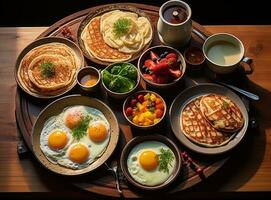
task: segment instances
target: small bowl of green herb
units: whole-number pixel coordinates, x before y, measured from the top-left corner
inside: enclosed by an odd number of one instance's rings
[[[122,152],[120,160],[120,165],[124,175],[130,183],[139,188],[146,190],[156,190],[161,189],[166,187],[174,181],[177,177],[180,171],[182,162],[179,151],[177,147],[171,140],[164,136],[160,135],[149,135],[147,136],[142,136],[136,137],[127,143]]]
[[[135,91],[138,86],[140,82],[140,77],[139,73],[137,69],[133,64],[129,63],[121,62],[123,63],[115,63],[108,66],[103,70],[102,71],[102,85],[105,90],[109,96],[113,97],[111,98],[121,99],[125,98]]]

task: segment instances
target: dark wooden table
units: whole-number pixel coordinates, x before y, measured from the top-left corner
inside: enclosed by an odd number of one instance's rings
[[[271,69],[270,65],[271,61],[271,26],[204,26],[207,30],[213,33],[220,32],[228,32],[233,34],[240,38],[244,43],[246,51],[246,55],[254,58],[255,72],[248,77],[250,81],[247,89],[259,95],[261,100],[252,104],[260,126],[258,130],[253,133],[241,144],[239,148],[226,164],[216,173],[201,183],[183,192],[182,195],[194,196],[198,194],[214,192],[219,195],[225,192],[246,191],[271,191]],[[97,198],[100,196],[85,192],[71,185],[58,180],[56,177],[42,173],[42,168],[31,154],[25,158],[19,159],[16,151],[18,139],[15,116],[15,103],[16,83],[13,77],[13,71],[16,58],[22,49],[48,27],[29,27],[25,28],[19,27],[15,28],[0,28],[0,85],[1,89],[0,102],[0,125],[1,129],[0,134],[0,192],[60,192],[70,197],[80,195],[84,197],[93,197]]]

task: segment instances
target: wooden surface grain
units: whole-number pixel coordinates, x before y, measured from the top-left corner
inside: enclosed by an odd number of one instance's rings
[[[250,136],[239,148],[228,162],[214,175],[203,182],[187,191],[189,193],[208,191],[220,192],[239,191],[271,191],[271,69],[270,65],[271,61],[271,26],[205,26],[207,30],[213,33],[220,32],[226,32],[234,34],[242,40],[245,46],[246,54],[254,59],[255,70],[253,74],[248,77],[250,81],[247,89],[258,94],[262,99],[258,102],[254,102],[255,111],[260,127],[258,133],[249,132]],[[56,176],[49,174],[42,174],[39,169],[41,167],[31,154],[25,158],[20,159],[17,155],[16,149],[18,140],[15,117],[15,103],[16,83],[13,77],[13,70],[16,59],[21,50],[38,36],[42,32],[48,27],[27,27],[23,28],[19,28],[0,28],[0,86],[1,90],[0,103],[0,192],[34,192],[57,191],[79,191],[78,189],[59,181]]]

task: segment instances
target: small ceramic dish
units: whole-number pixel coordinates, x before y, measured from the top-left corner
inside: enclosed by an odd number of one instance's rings
[[[176,145],[169,139],[163,136],[159,135],[152,135],[148,136],[144,136],[136,137],[127,143],[122,152],[120,160],[121,170],[122,168],[123,173],[129,182],[135,186],[142,189],[147,190],[156,190],[164,188],[171,184],[177,177],[180,171],[182,163],[179,151]],[[148,142],[149,140],[149,142],[156,141],[154,142],[159,142],[167,146],[173,153],[175,157],[175,165],[171,174],[164,182],[156,185],[152,186],[145,185],[135,180],[130,173],[128,168],[128,164],[127,161],[130,154],[133,149],[138,145],[144,142]]]
[[[146,50],[140,57],[138,61],[138,70],[140,74],[140,75],[146,83],[148,85],[153,88],[165,89],[175,85],[177,83],[181,80],[185,72],[186,68],[186,64],[184,58],[180,52],[178,50],[168,46],[155,46]],[[167,73],[167,75],[163,74],[159,77],[161,80],[168,76],[168,77],[172,79],[171,81],[164,83],[158,83],[157,81],[151,80],[153,75],[148,74],[147,76],[145,72],[143,71],[146,70],[146,65],[145,61],[147,60],[151,60],[151,52],[152,52],[158,55],[158,57],[159,61],[155,61],[156,64],[162,60],[162,58],[167,57],[164,55],[167,55],[171,53],[174,53],[177,57],[177,65],[178,65],[174,71],[176,72],[178,69],[179,75],[179,76],[175,78]],[[146,77],[149,75],[150,79]],[[148,70],[150,69],[147,66]],[[152,74],[154,74],[153,71]],[[158,81],[157,77],[156,78]]]
[[[102,81],[102,85],[106,92],[109,96],[115,99],[123,99],[125,98],[134,92],[137,88],[140,82],[140,77],[139,73],[137,69],[133,64],[124,62],[119,62],[121,63],[114,63],[110,65],[108,65],[103,71],[102,69],[101,75]],[[111,69],[115,66],[120,65],[122,64],[128,64],[134,67],[137,73],[137,77],[136,78],[134,87],[130,90],[126,92],[121,93],[119,92],[115,92],[109,89],[109,88],[104,81],[104,74],[105,70],[107,71],[111,71]],[[120,84],[118,79],[118,81],[115,82],[118,84]],[[112,78],[111,81],[114,81]]]
[[[125,101],[123,105],[123,114],[126,119],[129,123],[131,125],[136,128],[141,129],[150,129],[158,126],[161,122],[165,116],[167,108],[164,99],[158,94],[152,91],[144,90],[135,93],[128,97]],[[130,115],[129,117],[127,112],[131,112],[131,111],[127,111],[128,107],[133,112],[137,112],[139,110],[141,113],[136,116],[135,116]],[[142,95],[147,103],[143,103],[143,100],[140,100],[140,95]],[[152,118],[154,117],[158,117],[157,115],[159,115],[159,121],[155,123],[155,119]],[[149,118],[145,115],[149,115],[147,114],[151,114]],[[145,112],[141,112],[140,110],[144,110],[145,108]],[[151,124],[143,124],[146,123],[148,122]],[[156,111],[160,110],[159,113]],[[151,111],[149,110],[154,109]],[[142,123],[142,125],[139,124]],[[159,98],[159,103],[158,101]],[[140,103],[139,105],[137,104]],[[138,110],[136,111],[133,110]],[[153,119],[151,120],[148,119]],[[149,121],[154,121],[152,122]]]
[[[83,90],[87,92],[96,92],[99,87],[101,78],[100,71],[97,69],[93,67],[88,66],[79,70],[77,74],[77,83],[80,87]]]
[[[201,68],[203,63],[204,63],[205,59],[202,49],[198,47],[194,46],[191,46],[187,48],[184,53],[184,58],[189,67],[189,69],[194,70],[199,69]]]

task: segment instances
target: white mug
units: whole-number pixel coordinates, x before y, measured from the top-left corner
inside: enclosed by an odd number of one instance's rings
[[[192,13],[191,9],[188,4],[182,1],[178,0],[171,0],[166,2],[160,7],[159,14],[159,19],[157,25],[157,29],[160,41],[168,46],[179,47],[185,46],[189,41],[191,37],[192,25],[191,15]],[[172,6],[180,6],[185,9],[187,13],[187,17],[185,21],[180,23],[173,23],[169,22],[165,19],[163,14],[167,8],[171,7]]]
[[[244,70],[245,74],[249,74],[253,73],[254,68],[253,67],[252,59],[244,55],[245,52],[243,43],[236,37],[234,35],[226,33],[218,33],[210,36],[206,39],[203,45],[203,51],[208,67],[213,71],[218,74],[225,74],[230,73],[236,69],[239,65],[242,62],[247,64],[249,68]]]

